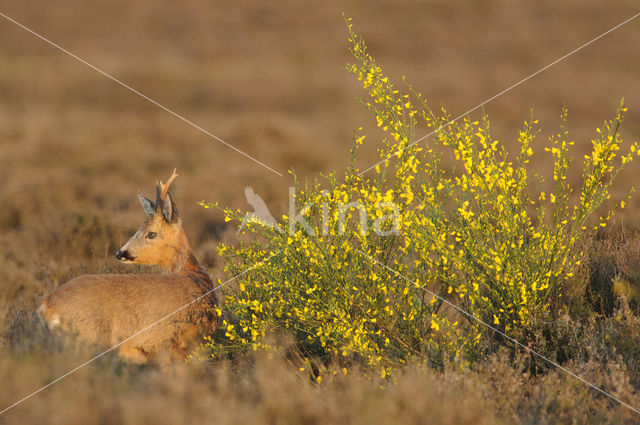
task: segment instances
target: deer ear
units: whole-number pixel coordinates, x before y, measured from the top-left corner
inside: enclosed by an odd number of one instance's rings
[[[138,193],[138,197],[141,204],[147,216],[151,216],[151,215],[155,214],[155,206],[153,202],[149,199],[145,197]]]
[[[170,194],[168,192],[167,194],[162,213],[164,218],[167,223],[173,223],[178,221],[178,211],[176,206]]]

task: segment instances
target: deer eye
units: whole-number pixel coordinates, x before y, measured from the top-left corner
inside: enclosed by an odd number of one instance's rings
[[[146,238],[151,239],[153,239],[158,235],[154,232],[149,232],[146,237]]]

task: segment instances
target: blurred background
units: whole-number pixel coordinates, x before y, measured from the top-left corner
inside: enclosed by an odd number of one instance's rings
[[[404,76],[438,110],[442,106],[456,117],[639,12],[637,0],[506,1],[388,0],[303,2],[295,1],[129,1],[65,0],[46,2],[0,0],[0,11],[285,175],[276,175],[65,54],[0,16],[0,346],[28,341],[36,324],[33,311],[43,295],[72,277],[89,272],[132,271],[117,264],[113,253],[134,233],[144,217],[135,192],[153,196],[155,179],[166,179],[175,166],[180,176],[172,190],[195,252],[217,277],[220,273],[214,247],[221,238],[233,241],[236,228],[227,228],[219,211],[198,207],[199,200],[248,210],[243,189],[251,185],[277,216],[287,210],[288,187],[293,183],[287,170],[294,170],[301,180],[347,167],[354,129],[363,126],[369,135],[356,164],[363,170],[376,162],[379,139],[374,118],[356,101],[363,93],[354,77],[343,69],[349,60],[343,13],[353,19],[354,29],[366,39],[370,52],[394,82]],[[486,105],[494,135],[511,147],[532,106],[542,128],[533,168],[549,180],[552,169],[540,145],[558,129],[561,104],[569,106],[569,134],[575,142],[573,183],[580,181],[580,163],[598,126],[612,117],[622,96],[629,109],[622,132],[628,143],[640,139],[640,17]],[[11,400],[44,380],[43,370],[54,378],[67,369],[31,358],[19,366],[31,372],[17,373],[0,393],[1,400]],[[636,195],[616,217],[614,227],[640,228],[640,197]],[[640,162],[631,164],[617,183],[615,196],[623,196],[640,177]],[[0,364],[2,371],[16,368],[9,360]]]

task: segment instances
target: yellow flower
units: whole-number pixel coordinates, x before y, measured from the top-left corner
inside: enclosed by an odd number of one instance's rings
[[[439,331],[439,327],[438,323],[434,320],[432,318],[431,323],[431,328],[435,330],[434,331],[438,332]]]

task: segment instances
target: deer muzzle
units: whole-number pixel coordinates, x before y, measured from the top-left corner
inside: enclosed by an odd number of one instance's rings
[[[116,258],[121,261],[125,262],[134,261],[135,257],[134,257],[130,254],[128,250],[118,250],[116,254]]]

